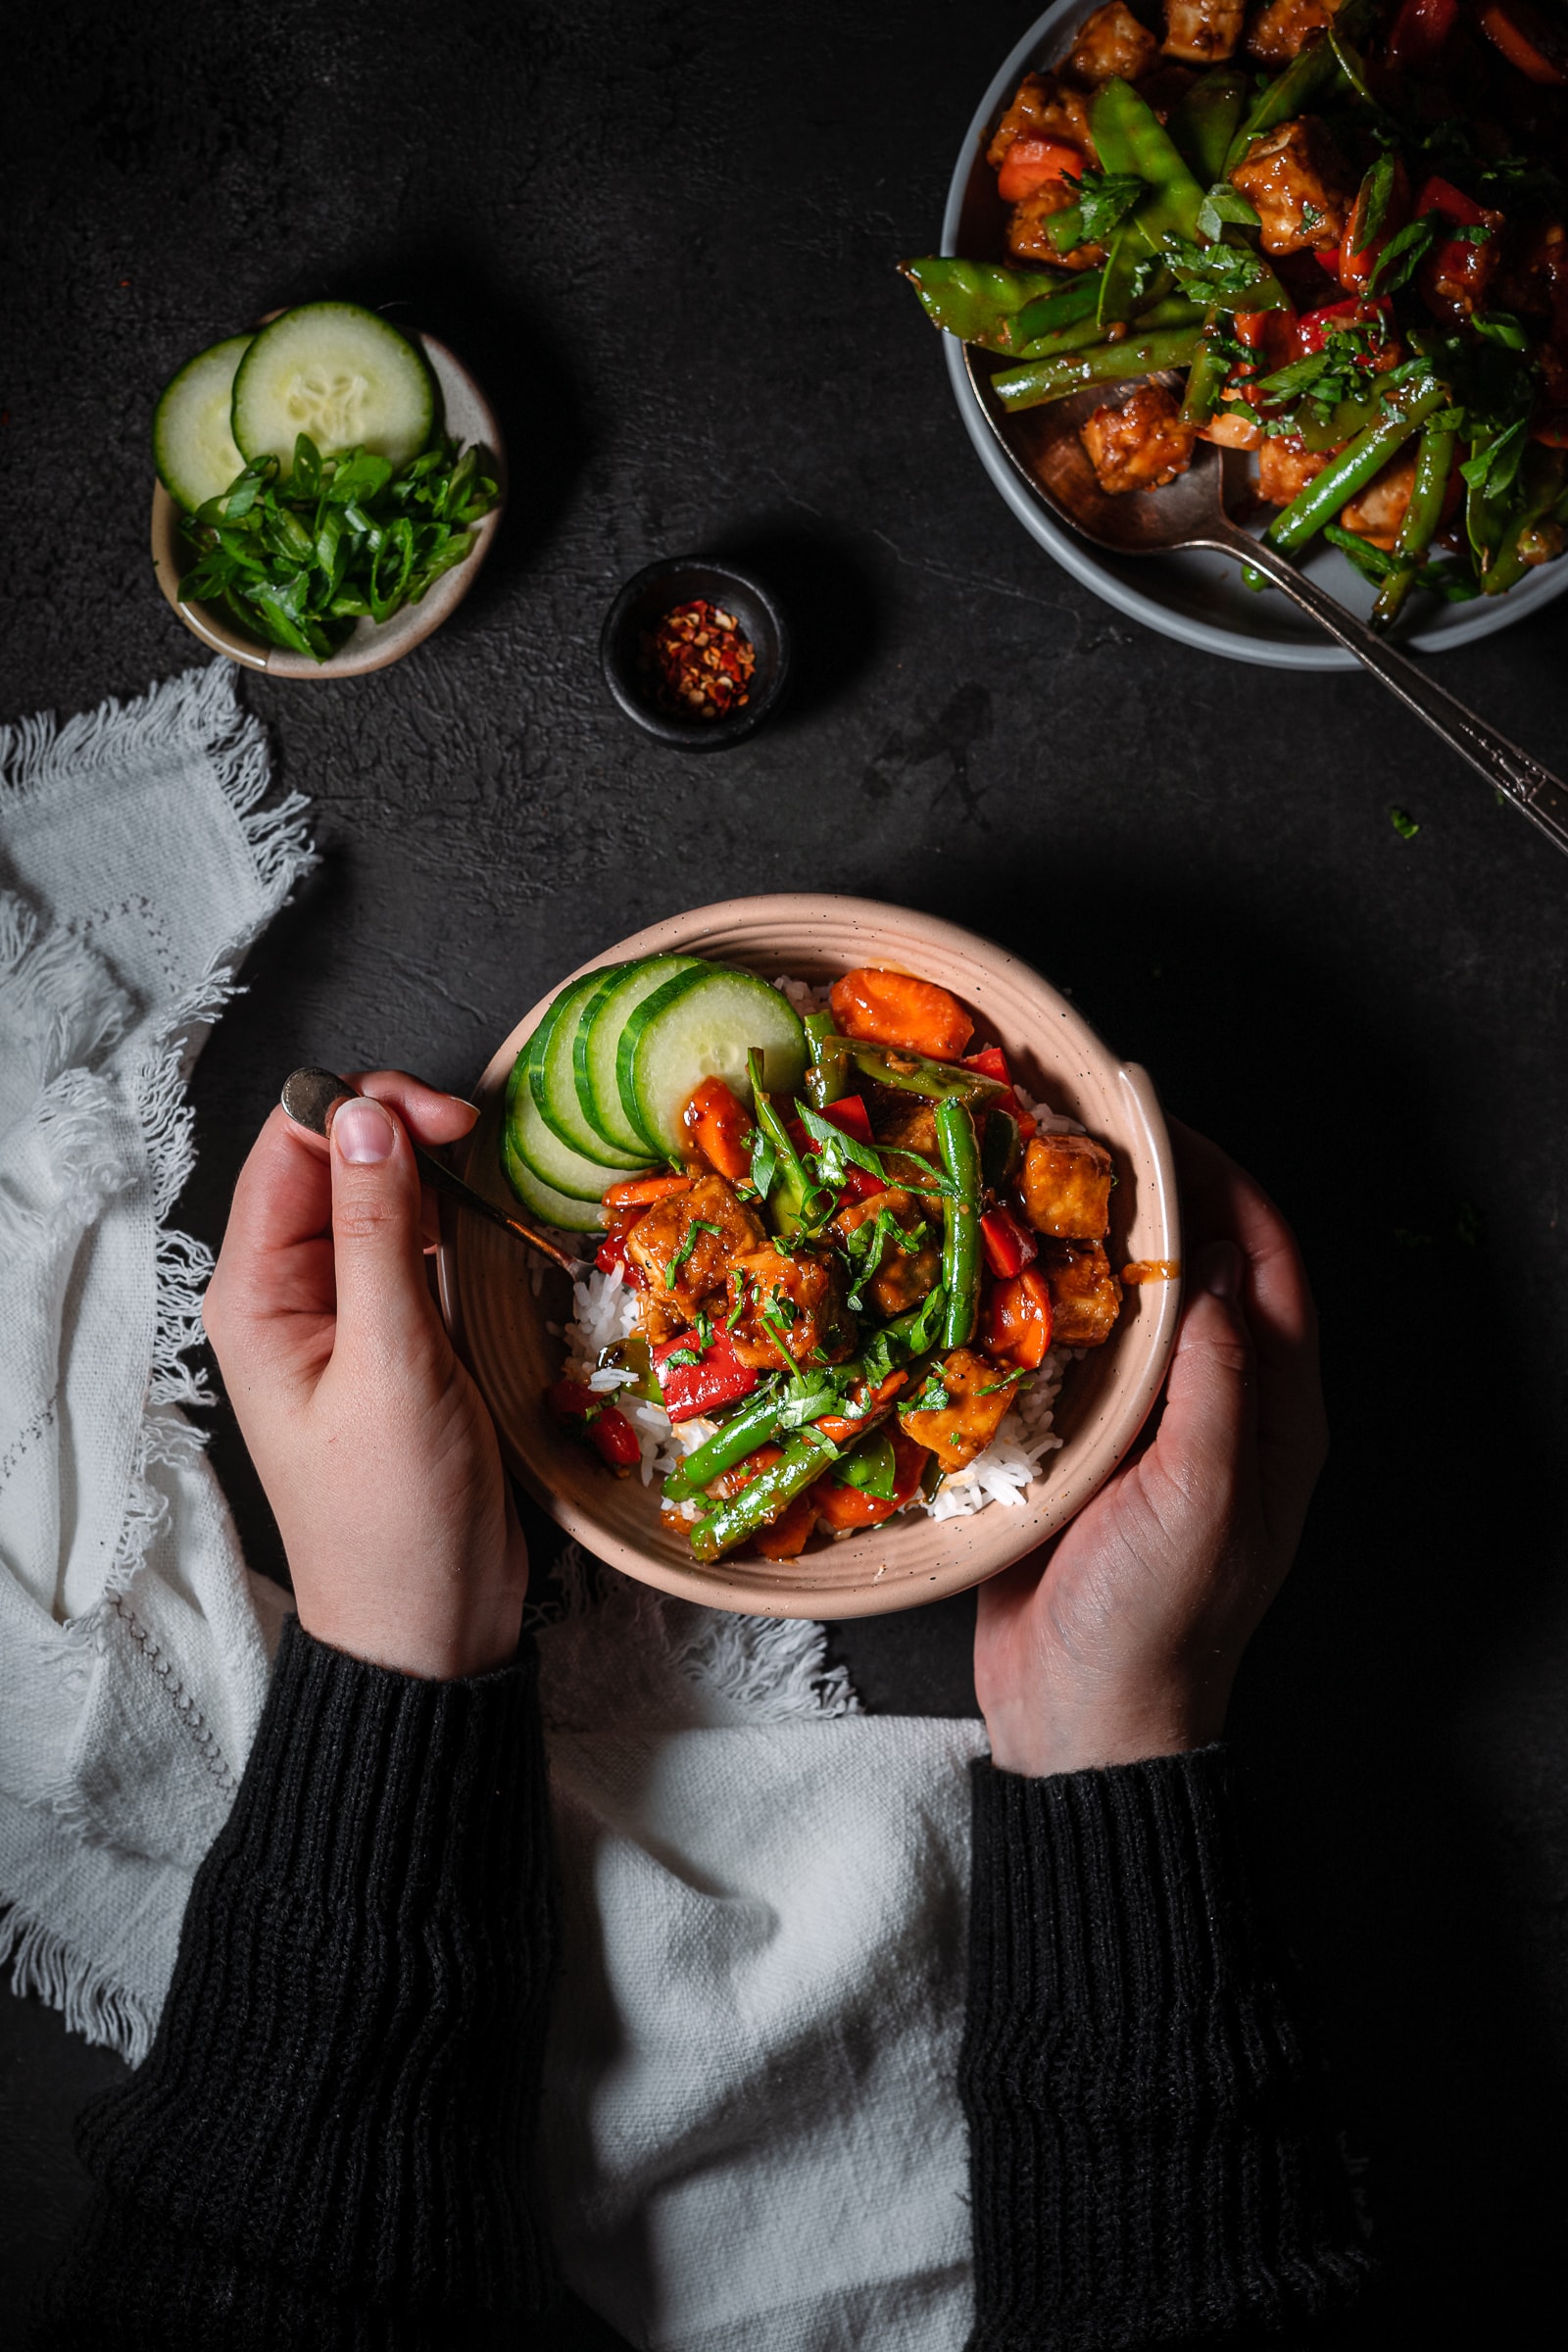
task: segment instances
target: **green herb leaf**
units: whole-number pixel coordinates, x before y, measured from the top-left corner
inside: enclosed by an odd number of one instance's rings
[[[1135,174],[1102,173],[1086,168],[1080,182],[1080,201],[1083,241],[1108,245],[1117,227],[1150,191],[1149,183]]]
[[[1420,823],[1401,808],[1392,806],[1389,812],[1395,830],[1405,840],[1412,840],[1421,830]]]
[[[722,1240],[719,1228],[700,1218],[693,1218],[686,1230],[680,1247],[665,1269],[665,1288],[672,1291],[676,1286],[679,1273],[690,1259],[698,1244],[698,1235],[706,1233],[717,1240]]]
[[[1427,214],[1410,220],[1390,239],[1375,265],[1369,284],[1369,293],[1374,297],[1396,291],[1411,278],[1437,239],[1442,222],[1436,214]]]
[[[1380,154],[1367,172],[1357,202],[1355,238],[1350,248],[1353,254],[1362,252],[1374,241],[1386,218],[1397,172],[1396,156],[1393,150],[1386,150]]]
[[[1225,180],[1219,180],[1207,190],[1197,216],[1197,224],[1200,234],[1212,242],[1218,242],[1226,224],[1254,229],[1260,227],[1260,219],[1255,209],[1242,193]]]
[[[1508,313],[1477,313],[1472,314],[1469,323],[1475,331],[1489,341],[1514,352],[1526,352],[1530,346],[1530,336],[1517,318]]]

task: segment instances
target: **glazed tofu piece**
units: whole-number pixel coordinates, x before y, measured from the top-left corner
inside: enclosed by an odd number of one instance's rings
[[[1106,1253],[1101,1242],[1052,1241],[1043,1248],[1040,1260],[1051,1294],[1053,1313],[1053,1346],[1089,1347],[1102,1345],[1109,1336],[1118,1315],[1122,1293],[1121,1284],[1111,1271]]]
[[[874,1225],[884,1210],[906,1239],[902,1243],[886,1226],[869,1283],[862,1274],[858,1285],[851,1285],[855,1295],[867,1298],[877,1314],[888,1321],[916,1305],[935,1286],[941,1274],[943,1227],[939,1205],[920,1201],[908,1191],[895,1188],[877,1194],[845,1209],[834,1221],[835,1231],[845,1238],[866,1225]]]
[[[701,1300],[724,1289],[734,1259],[765,1246],[766,1234],[757,1213],[740,1201],[724,1179],[713,1174],[696,1181],[687,1192],[656,1203],[627,1231],[626,1253],[647,1279],[640,1300],[644,1330],[654,1346],[691,1326]]]
[[[1061,254],[1053,242],[1045,224],[1050,218],[1077,201],[1074,191],[1064,179],[1051,181],[1011,209],[1006,229],[1007,250],[1013,257],[1073,270],[1097,268],[1105,260],[1105,249],[1097,243],[1087,241]]]
[[[1413,491],[1416,466],[1416,450],[1412,444],[1407,451],[1398,453],[1341,513],[1341,525],[1385,551],[1392,553]]]
[[[1080,438],[1093,466],[1102,490],[1110,495],[1159,488],[1187,469],[1192,460],[1197,428],[1181,421],[1178,402],[1166,388],[1151,382],[1141,385],[1124,404],[1102,407],[1080,427]]]
[[[1033,73],[1026,76],[1002,120],[986,155],[991,168],[1000,170],[1013,144],[1021,138],[1061,140],[1080,149],[1092,163],[1097,159],[1089,128],[1087,103],[1082,92],[1061,83],[1054,74]]]
[[[1070,72],[1082,81],[1098,84],[1116,76],[1135,81],[1152,68],[1158,53],[1158,43],[1121,0],[1109,0],[1109,4],[1095,11],[1082,26],[1069,60]]]
[[[939,1163],[940,1159],[934,1107],[927,1102],[887,1090],[879,1094],[872,1114],[873,1130],[880,1146],[916,1152]]]
[[[1204,67],[1230,59],[1242,35],[1245,19],[1245,0],[1165,0],[1166,36],[1163,45],[1164,55]]]
[[[1252,142],[1243,162],[1230,173],[1231,184],[1250,201],[1259,215],[1261,244],[1267,253],[1278,255],[1339,246],[1355,191],[1354,181],[1326,125],[1313,117],[1301,117],[1282,124]]]
[[[1056,1238],[1101,1241],[1107,1232],[1112,1164],[1109,1152],[1091,1137],[1069,1133],[1054,1133],[1031,1139],[1026,1151],[1021,1177],[1021,1189],[1028,1221],[1037,1232]]]
[[[1337,10],[1338,0],[1269,0],[1252,24],[1246,46],[1250,55],[1268,66],[1281,67],[1295,59],[1310,36],[1326,28]]]
[[[1264,503],[1286,506],[1321,471],[1328,461],[1326,453],[1308,452],[1299,441],[1288,436],[1263,438],[1259,451],[1258,496]]]
[[[920,1410],[917,1399],[898,1414],[906,1435],[935,1454],[945,1472],[962,1469],[989,1444],[1017,1394],[1017,1383],[1007,1381],[1006,1372],[973,1349],[961,1348],[953,1351],[939,1366],[939,1377],[950,1400],[946,1405]]]
[[[726,1318],[740,1310],[731,1334],[735,1352],[742,1362],[760,1368],[839,1362],[853,1352],[857,1328],[845,1305],[837,1264],[806,1250],[788,1255],[766,1244],[737,1259],[728,1272]]]

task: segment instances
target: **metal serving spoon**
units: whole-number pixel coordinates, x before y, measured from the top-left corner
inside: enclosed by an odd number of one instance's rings
[[[416,1159],[422,1178],[466,1206],[478,1212],[514,1238],[545,1254],[571,1276],[579,1263],[551,1241],[492,1203],[411,1137]],[[303,1067],[292,1072],[283,1085],[280,1103],[289,1117],[317,1135],[326,1137],[331,1111],[337,1102],[357,1097],[357,1092],[335,1073],[317,1067]]]
[[[1101,490],[1078,430],[1095,410],[1132,384],[1098,385],[1010,417],[1002,415],[973,346],[965,348],[965,367],[984,416],[1014,473],[1035,501],[1095,544],[1122,556],[1211,549],[1253,566],[1352,655],[1562,850],[1568,853],[1568,787],[1436,683],[1427,671],[1378,636],[1279,553],[1233,522],[1225,510],[1227,475],[1239,472],[1241,454],[1200,443],[1191,469],[1155,493],[1109,496]]]

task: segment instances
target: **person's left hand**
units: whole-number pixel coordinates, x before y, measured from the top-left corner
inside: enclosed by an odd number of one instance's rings
[[[408,1674],[447,1680],[506,1664],[518,1644],[527,1556],[490,1418],[465,1367],[457,1360],[426,1284],[423,1258],[425,1206],[409,1135],[428,1146],[458,1139],[473,1125],[473,1107],[398,1071],[351,1078],[366,1100],[339,1104],[324,1142],[274,1108],[240,1175],[220,1255],[204,1303],[204,1319],[237,1418],[282,1534],[302,1626],[331,1646]]]

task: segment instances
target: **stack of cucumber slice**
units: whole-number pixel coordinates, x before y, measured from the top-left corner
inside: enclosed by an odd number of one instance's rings
[[[751,1100],[747,1054],[760,1049],[768,1093],[792,1093],[800,1086],[808,1056],[802,1021],[781,993],[754,974],[673,953],[596,970],[563,989],[519,1054],[509,1083],[502,1146],[505,1170],[516,1197],[547,1224],[574,1233],[603,1228],[602,1198],[608,1187],[663,1160],[679,1163],[683,1142],[682,1117],[691,1095],[706,1077],[720,1076],[743,1102]]]
[[[320,301],[288,309],[254,335],[229,336],[187,363],[165,388],[154,418],[154,454],[159,476],[186,514],[227,490],[248,462],[273,455],[286,480],[301,432],[311,437],[323,457],[358,446],[385,458],[396,471],[426,447],[436,429],[437,390],[422,350],[377,314],[352,302]]]

